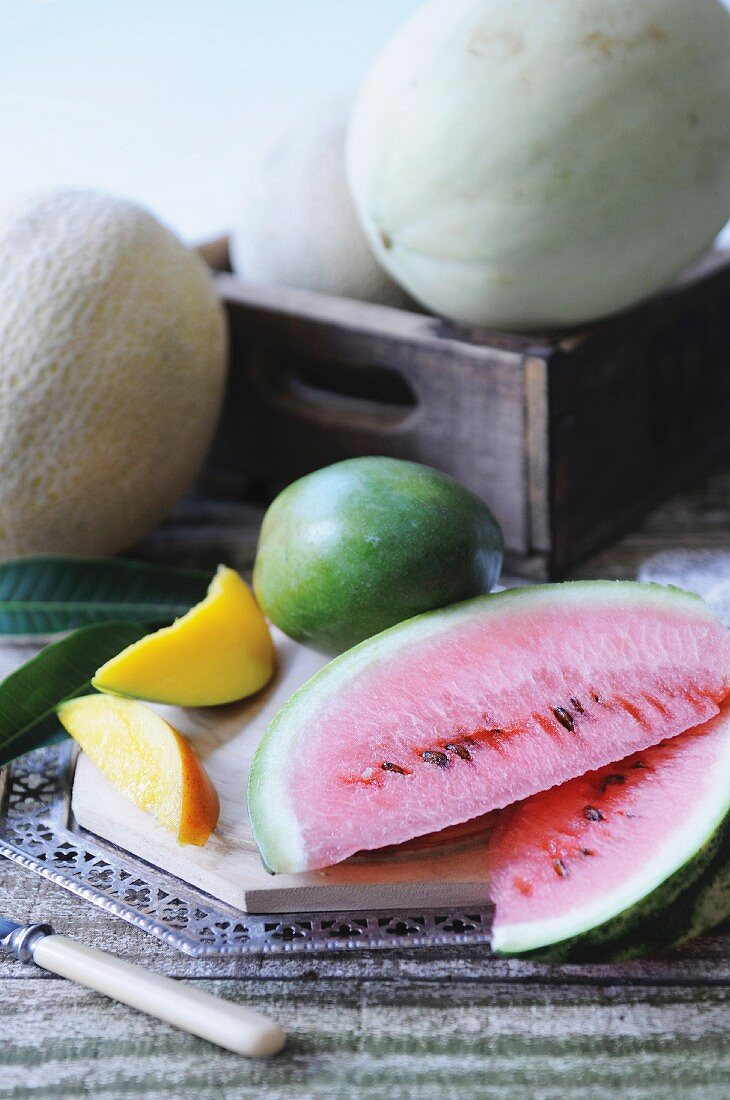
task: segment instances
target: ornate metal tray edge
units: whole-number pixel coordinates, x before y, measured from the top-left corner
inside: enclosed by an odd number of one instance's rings
[[[468,911],[428,910],[415,915],[410,911],[260,915],[241,913],[76,825],[71,812],[70,798],[75,760],[73,744],[38,750],[12,763],[0,777],[0,854],[190,955],[202,957],[271,953],[310,952],[489,943],[491,909],[470,907]]]

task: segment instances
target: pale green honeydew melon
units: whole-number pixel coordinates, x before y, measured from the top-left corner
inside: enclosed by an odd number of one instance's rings
[[[337,94],[317,101],[294,113],[293,119],[248,176],[239,212],[231,237],[231,253],[234,269],[246,279],[259,284],[289,286],[393,306],[407,305],[408,298],[377,261],[359,223],[348,188],[345,171],[345,136],[352,95]]]
[[[730,213],[730,15],[715,0],[429,0],[385,47],[362,87],[351,120],[348,141],[348,177],[361,220],[379,260],[412,295],[434,312],[468,323],[525,329],[585,322],[635,303],[668,282],[711,243]]]

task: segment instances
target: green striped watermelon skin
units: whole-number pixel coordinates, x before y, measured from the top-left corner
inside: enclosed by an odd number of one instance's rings
[[[522,801],[501,814],[490,837],[487,855],[491,897],[496,906],[491,943],[497,953],[556,963],[585,963],[618,961],[660,954],[711,929],[730,915],[730,707],[724,706],[716,718],[662,743]]]
[[[494,952],[504,957],[516,957],[554,964],[592,964],[627,961],[661,955],[691,940],[707,933],[730,917],[730,814],[720,827],[692,859],[650,895],[619,916],[591,931],[545,948],[520,953]]]

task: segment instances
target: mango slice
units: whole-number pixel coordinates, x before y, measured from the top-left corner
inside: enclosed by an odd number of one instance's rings
[[[176,730],[147,706],[133,700],[102,695],[89,695],[68,701],[58,708],[58,716],[64,727],[113,785],[139,808],[152,814],[163,827],[174,833],[181,844],[204,845],[218,821],[219,801],[215,788],[187,740]]]
[[[267,624],[250,589],[236,571],[220,565],[209,587],[206,597],[173,624],[147,636],[128,647],[97,670],[92,684],[100,691],[149,701],[182,706],[205,706],[229,703],[257,692],[269,681],[275,668],[275,652]]]

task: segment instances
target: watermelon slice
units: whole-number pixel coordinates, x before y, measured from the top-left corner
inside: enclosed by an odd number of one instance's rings
[[[249,807],[254,835],[269,870],[295,872],[331,865],[359,850],[390,845],[482,815],[658,743],[713,718],[730,692],[730,636],[700,599],[676,589],[621,582],[580,582],[514,590],[477,599],[414,618],[366,641],[331,662],[296,693],[273,720],[256,753],[249,778]]]
[[[629,958],[664,950],[703,932],[730,915],[730,707],[725,707],[719,717],[671,740],[532,797],[502,812],[489,841],[488,858],[491,897],[497,907],[492,932],[493,950],[508,955],[528,953],[549,961],[592,961]]]

